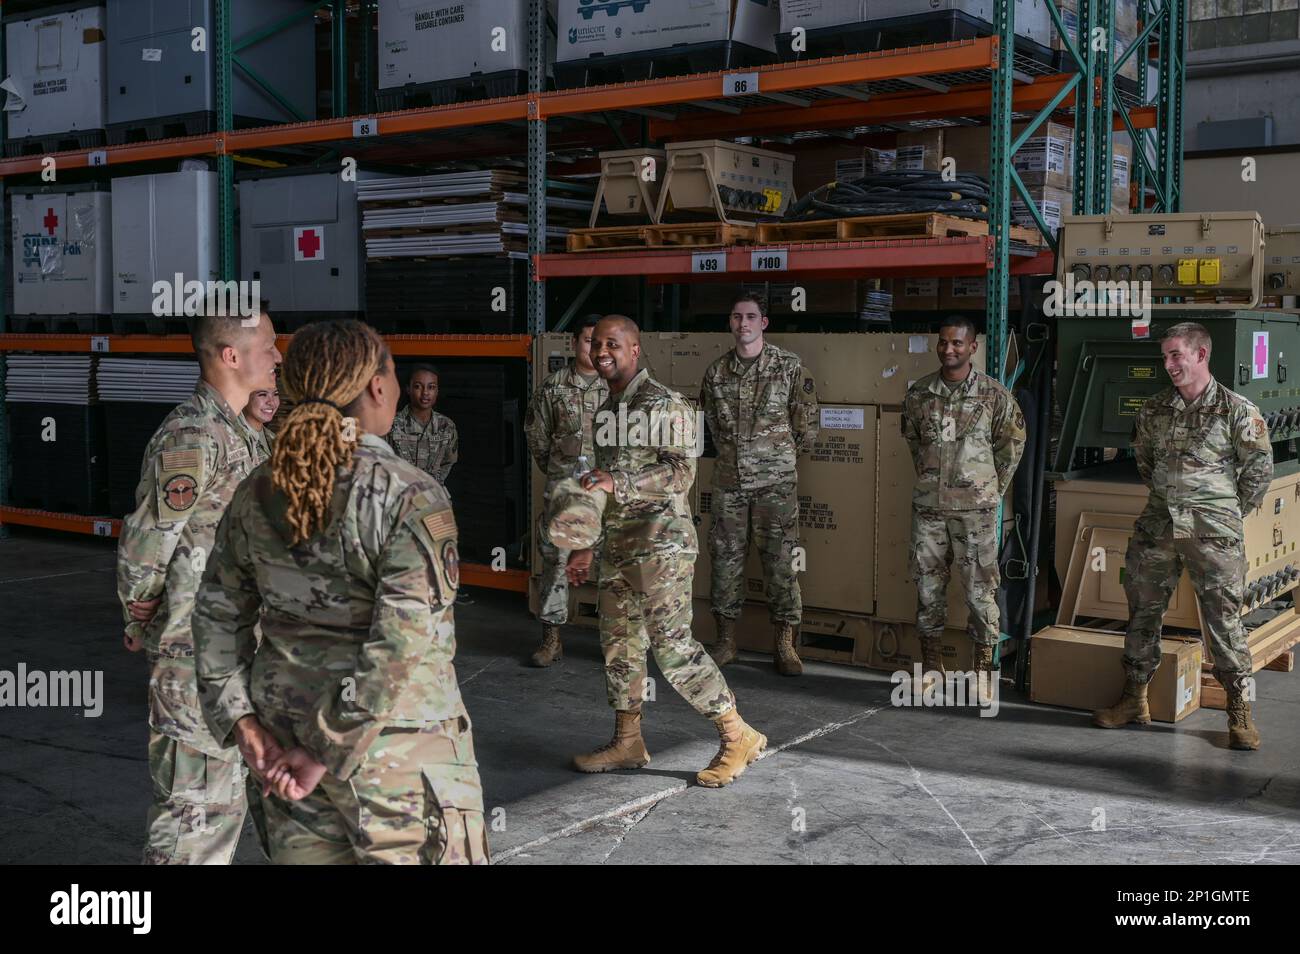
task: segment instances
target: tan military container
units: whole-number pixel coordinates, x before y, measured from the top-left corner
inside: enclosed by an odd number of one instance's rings
[[[601,165],[601,176],[593,206],[589,225],[594,228],[602,210],[623,220],[644,219],[655,224],[666,157],[664,149],[642,148],[603,152],[599,154]]]
[[[670,143],[667,147],[666,169],[655,220],[662,223],[668,215],[690,213],[698,217],[736,223],[780,219],[795,199],[794,180],[795,156],[719,140]]]

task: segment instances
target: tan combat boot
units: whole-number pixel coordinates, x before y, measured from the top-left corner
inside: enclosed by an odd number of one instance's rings
[[[553,663],[562,658],[563,652],[560,637],[560,626],[552,624],[543,624],[542,645],[532,654],[531,661],[533,666],[541,668],[549,667]]]
[[[1120,700],[1112,707],[1095,711],[1093,717],[1093,725],[1104,728],[1119,728],[1131,723],[1145,725],[1151,722],[1148,700],[1148,685],[1128,677]]]
[[[1241,688],[1234,681],[1229,680],[1230,688],[1227,689],[1227,710],[1229,725],[1229,747],[1236,750],[1257,750],[1260,745],[1260,735],[1253,721],[1250,704]]]
[[[572,761],[576,770],[586,773],[597,773],[621,769],[638,769],[650,763],[650,756],[645,747],[641,734],[641,711],[616,710],[616,725],[613,739],[590,753],[575,755]]]
[[[942,637],[921,635],[920,639],[922,658],[922,693],[929,693],[931,685],[937,685],[937,691],[942,694],[945,686],[946,672],[943,665],[942,644]]]
[[[732,662],[736,658],[737,652],[735,637],[735,620],[714,613],[717,626],[717,640],[709,652],[715,663],[720,667]]]
[[[795,651],[793,643],[794,628],[790,623],[778,622],[773,624],[775,633],[775,655],[774,662],[777,672],[784,676],[800,676],[803,671],[802,663]]]
[[[745,771],[748,766],[758,759],[767,746],[767,738],[744,722],[734,708],[714,722],[721,740],[720,749],[707,768],[697,774],[697,781],[701,786],[719,788],[731,783]]]
[[[996,651],[996,645],[982,645],[976,644],[973,650],[973,665],[976,678],[977,696],[977,702],[980,707],[988,707],[993,704],[997,691],[998,671],[994,669],[994,655]],[[981,679],[981,673],[987,674]]]

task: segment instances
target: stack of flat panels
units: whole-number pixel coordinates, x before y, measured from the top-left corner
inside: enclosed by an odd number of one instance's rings
[[[5,382],[6,402],[36,402],[85,405],[91,403],[94,396],[92,356],[36,355],[15,354],[8,358]]]
[[[526,259],[528,226],[526,179],[515,171],[498,169],[409,177],[375,179],[358,182],[357,198],[362,210],[362,228],[368,260],[505,254]],[[561,251],[569,226],[579,224],[590,214],[590,201],[551,195],[548,199],[548,242]]]
[[[13,355],[8,360],[5,384],[12,470],[8,502],[15,506],[59,512],[91,515],[103,513],[107,497],[106,476],[107,463],[103,409],[95,403],[93,358],[89,356]]]
[[[892,293],[885,291],[868,289],[864,291],[862,308],[859,316],[864,323],[889,322],[891,318],[892,302]]]
[[[198,362],[189,360],[156,360],[129,358],[100,358],[98,374],[99,398],[104,401],[141,403],[169,403],[173,406],[187,399],[193,391],[200,375]]]
[[[108,505],[110,514],[120,517],[135,509],[135,491],[140,478],[143,456],[149,441],[163,420],[176,405],[189,398],[198,379],[199,369],[196,361],[128,358],[100,358],[97,376],[98,393],[103,404],[107,430],[112,436],[108,465]]]

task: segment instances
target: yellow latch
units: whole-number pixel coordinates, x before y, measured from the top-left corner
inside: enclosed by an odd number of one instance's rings
[[[1194,285],[1198,283],[1198,271],[1197,267],[1198,263],[1196,259],[1179,259],[1177,265],[1177,283],[1181,285]]]
[[[1204,285],[1217,285],[1220,281],[1220,259],[1215,258],[1211,259],[1201,259],[1199,262],[1199,284]]]

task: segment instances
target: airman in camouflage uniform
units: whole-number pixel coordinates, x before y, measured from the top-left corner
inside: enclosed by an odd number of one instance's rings
[[[191,623],[196,594],[220,521],[237,486],[252,470],[257,447],[251,430],[213,384],[206,379],[207,367],[192,397],[168,414],[146,448],[136,497],[137,509],[123,520],[117,563],[118,595],[125,609],[127,648],[143,647],[149,659],[149,765],[154,787],[144,859],[147,864],[228,864],[235,851],[246,811],[245,772],[237,754],[212,737],[203,721],[197,691]],[[259,368],[270,374],[279,358],[270,321],[266,319],[252,336]],[[151,617],[132,609],[158,600]]]
[[[592,423],[595,412],[608,397],[609,386],[598,376],[590,358],[591,337],[599,316],[588,316],[574,332],[575,360],[546,378],[526,413],[525,433],[530,453],[546,478],[543,512],[537,515],[536,532],[542,562],[539,617],[543,625],[542,645],[532,655],[533,665],[545,667],[562,657],[560,626],[568,621],[568,592],[565,569],[569,552],[556,547],[545,532],[545,522],[556,484],[594,466],[595,458]],[[586,467],[580,465],[580,458],[585,458]]]
[[[318,864],[379,863],[488,863],[488,851],[481,790],[470,725],[454,671],[455,640],[453,610],[458,585],[457,530],[447,492],[428,475],[399,459],[381,437],[362,432],[347,467],[339,467],[324,525],[297,545],[287,519],[287,497],[274,483],[272,462],[259,467],[233,498],[199,594],[195,625],[200,698],[213,738],[230,747],[236,724],[250,716],[270,730],[286,753],[302,752],[325,769],[317,785],[302,799],[263,796],[266,848],[273,863]],[[264,638],[254,654],[253,625],[260,617]]]
[[[280,400],[275,389],[260,389],[251,395],[249,403],[243,410],[242,418],[253,434],[254,448],[253,467],[270,458],[275,434],[269,427],[280,406]]]
[[[392,430],[387,436],[388,442],[402,459],[431,475],[444,487],[451,469],[458,460],[458,436],[456,426],[450,419],[433,409],[437,399],[439,378],[435,370],[427,365],[419,365],[412,369],[408,393],[409,404],[395,416]]]
[[[714,788],[730,782],[761,754],[767,739],[743,722],[736,710],[735,700],[721,672],[691,633],[693,571],[698,548],[694,524],[686,496],[695,479],[698,431],[693,409],[680,395],[652,379],[646,370],[637,371],[640,332],[628,318],[608,315],[597,326],[593,342],[596,368],[610,385],[610,396],[596,415],[596,468],[581,480],[585,489],[609,494],[604,513],[604,547],[599,573],[600,634],[605,660],[607,698],[617,714],[614,741],[591,753],[575,757],[575,767],[587,773],[641,767],[650,761],[639,731],[649,648],[668,681],[698,712],[714,721],[723,743],[716,758],[697,778],[700,784]],[[580,582],[592,560],[592,550],[574,551],[569,560],[570,582]]]
[[[942,369],[915,382],[906,394],[901,419],[902,434],[908,443],[918,477],[914,490],[911,541],[911,570],[918,589],[917,625],[927,679],[943,679],[942,646],[951,566],[955,559],[969,610],[968,631],[974,644],[975,672],[988,674],[980,679],[980,705],[990,704],[993,695],[995,650],[999,639],[999,615],[995,596],[1000,585],[996,508],[1007,492],[1023,452],[1026,438],[1024,416],[1009,390],[970,364],[978,345],[973,325],[965,319],[949,319],[940,329],[937,349]]]
[[[1210,337],[1204,326],[1185,322],[1170,327],[1161,343],[1164,361],[1175,385],[1147,400],[1137,414],[1132,442],[1139,474],[1150,490],[1148,502],[1138,519],[1125,558],[1124,584],[1130,611],[1123,662],[1127,685],[1118,705],[1095,713],[1095,724],[1108,728],[1150,720],[1146,689],[1160,662],[1162,618],[1185,565],[1198,600],[1215,674],[1227,692],[1231,747],[1257,749],[1260,739],[1252,721],[1246,689],[1252,670],[1251,655],[1240,618],[1247,567],[1242,516],[1259,506],[1273,477],[1273,457],[1267,426],[1254,404],[1211,378],[1208,368]]]
[[[818,404],[814,378],[802,367],[799,357],[762,340],[768,321],[758,296],[744,295],[734,303],[730,323],[737,347],[713,362],[704,373],[699,402],[718,453],[711,497],[712,524],[709,539],[711,562],[711,600],[720,635],[711,655],[720,666],[732,661],[736,656],[735,623],[741,612],[744,595],[744,567],[752,531],[761,561],[769,615],[774,628],[776,669],[783,675],[801,675],[802,666],[793,644],[794,629],[801,623],[802,603],[793,557],[799,530],[799,503],[796,490],[796,456],[815,441],[818,429]]]

